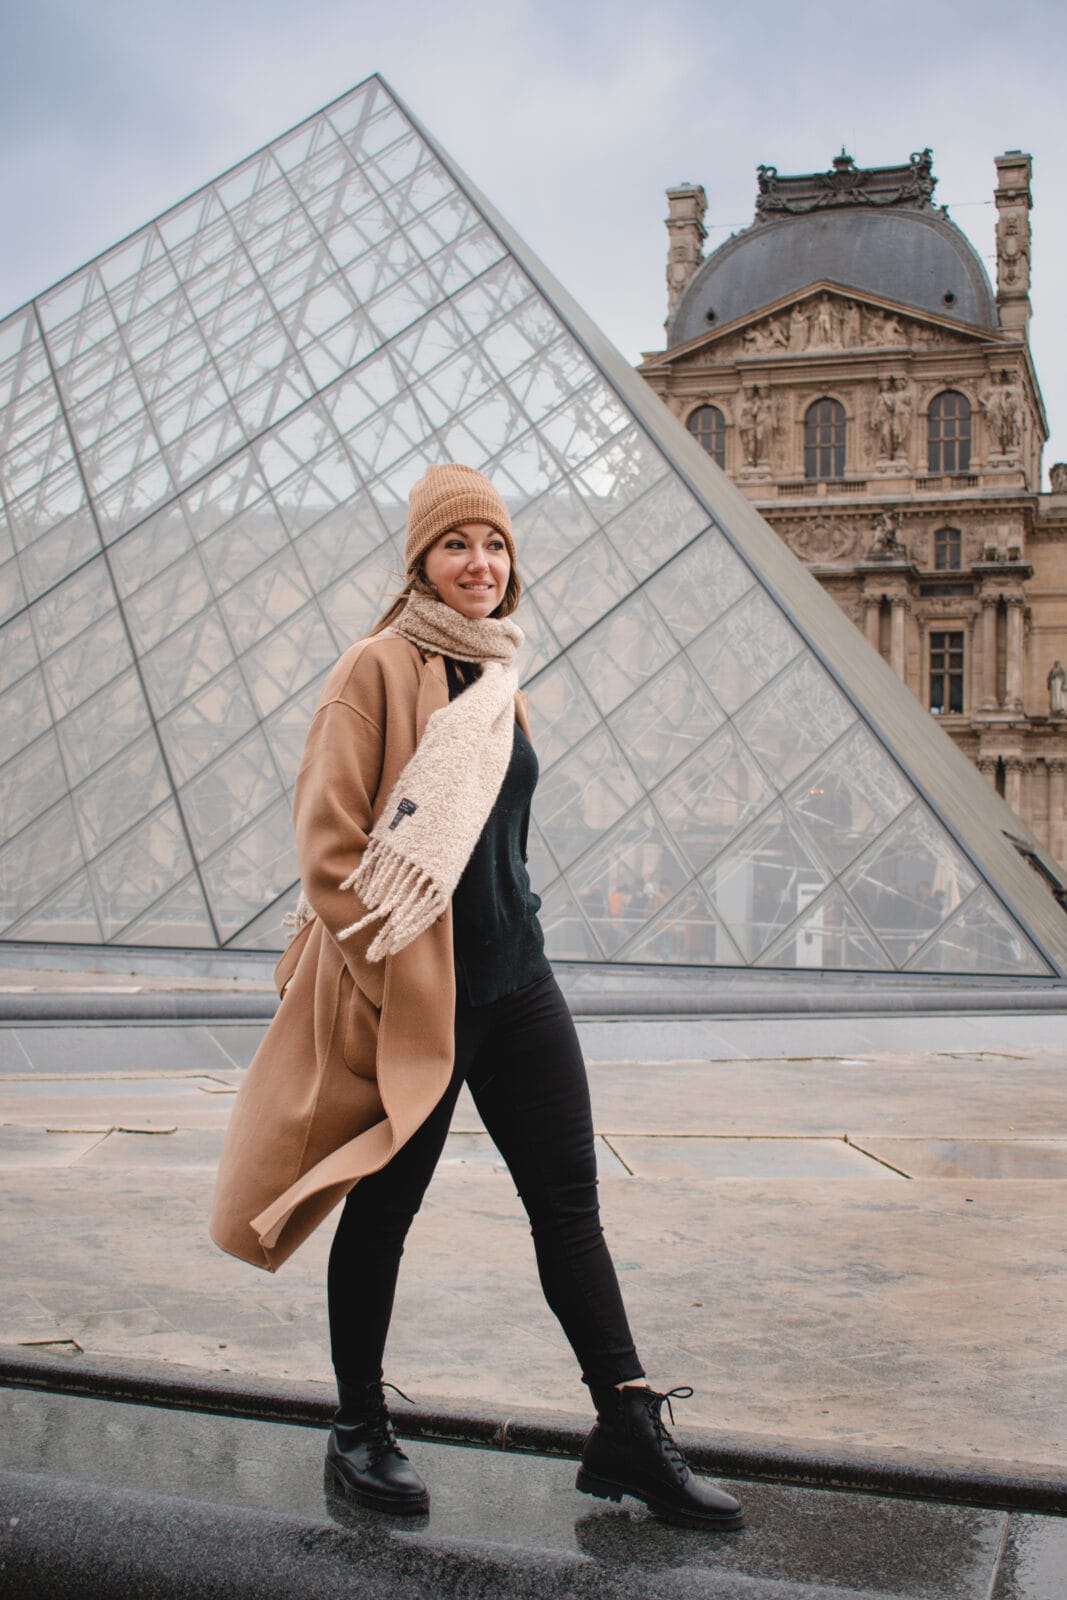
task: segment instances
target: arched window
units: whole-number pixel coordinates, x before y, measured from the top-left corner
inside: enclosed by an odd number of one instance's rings
[[[962,543],[960,530],[951,528],[941,528],[934,533],[934,568],[940,571],[959,570],[961,566]]]
[[[971,425],[971,408],[968,398],[958,391],[946,390],[935,396],[930,404],[928,412],[928,470],[932,473],[964,473],[970,470]]]
[[[724,415],[718,407],[708,404],[697,407],[687,418],[687,427],[696,440],[712,458],[719,467],[725,470],[725,447],[726,423]]]
[[[843,406],[832,398],[821,398],[808,408],[805,418],[805,477],[810,480],[843,478],[845,469],[845,414]]]

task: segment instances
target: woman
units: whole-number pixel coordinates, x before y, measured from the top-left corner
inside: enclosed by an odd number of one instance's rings
[[[441,1152],[457,1095],[465,1080],[528,1210],[543,1290],[574,1350],[598,1411],[576,1481],[580,1490],[616,1500],[630,1493],[673,1522],[719,1529],[741,1526],[739,1503],[692,1474],[660,1419],[665,1396],[646,1386],[599,1221],[593,1132],[584,1065],[569,1012],[551,972],[524,863],[530,799],[538,773],[513,660],[523,634],[510,619],[521,590],[508,509],[486,478],[468,466],[433,465],[411,492],[406,547],[407,584],[370,636],[349,649],[330,674],[310,729],[295,791],[294,816],[304,895],[298,933],[277,971],[282,1003],[238,1094],[222,1164],[211,1232],[220,1246],[274,1270],[342,1197],[347,1196],[331,1251],[328,1284],[331,1343],[340,1401],[327,1446],[327,1477],[359,1503],[406,1513],[428,1508],[427,1488],[395,1441],[383,1395],[382,1362],[403,1242]]]

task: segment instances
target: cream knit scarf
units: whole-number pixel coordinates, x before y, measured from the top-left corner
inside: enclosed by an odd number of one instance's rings
[[[356,890],[368,913],[338,934],[341,940],[381,918],[381,926],[366,952],[369,960],[379,960],[404,948],[445,911],[494,805],[511,758],[514,733],[514,698],[518,681],[514,658],[524,636],[510,619],[470,619],[440,601],[413,594],[389,630],[427,652],[482,665],[481,675],[461,695],[431,715],[414,752],[401,773],[373,830],[359,866],[339,887]]]

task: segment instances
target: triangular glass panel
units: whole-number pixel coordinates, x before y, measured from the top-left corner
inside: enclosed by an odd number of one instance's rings
[[[546,949],[553,958],[558,960],[599,961],[603,959],[603,952],[594,935],[589,921],[580,907],[577,899],[563,879],[559,879],[544,891],[539,915],[545,935]],[[593,905],[594,912],[598,910],[598,905]]]
[[[272,901],[292,886],[296,878],[295,855],[288,801],[279,800],[259,818],[203,864],[203,877],[212,911],[224,943],[243,928],[263,909],[265,902]]]
[[[591,851],[565,874],[604,956],[614,958],[644,930],[657,911],[686,884],[690,873],[662,829],[650,805],[645,805],[628,814],[623,820],[602,834]],[[549,954],[557,953],[549,944]]]
[[[271,951],[277,951],[285,946],[291,931],[286,919],[294,914],[299,897],[299,885],[293,885],[229,940],[229,948]]]
[[[193,866],[177,806],[169,801],[89,865],[90,876],[107,939],[117,939],[128,925],[190,871]]]
[[[67,786],[57,740],[51,728],[47,733],[0,767],[0,814],[9,833],[14,836],[26,825],[54,804]]]
[[[143,915],[123,929],[121,943],[139,946],[162,946],[184,948],[211,948],[217,946],[217,937],[208,915],[200,885],[195,876],[191,876],[152,905]]]
[[[163,802],[171,792],[157,738],[150,732],[144,735],[74,791],[73,798],[84,852],[87,859],[95,857],[131,828],[150,810]]]
[[[0,842],[0,921],[17,936],[270,948],[295,881],[288,792],[318,688],[334,654],[367,629],[399,581],[408,490],[430,462],[459,458],[490,473],[513,517],[526,592],[519,618],[529,638],[523,666],[543,773],[529,848],[553,956],[669,967],[740,965],[1040,974],[1067,971],[1067,926],[1044,889],[1007,840],[1008,813],[757,515],[381,81],[370,78],[0,324],[0,490],[10,539],[0,543],[1,782],[11,797]],[[117,773],[123,804],[102,803]]]
[[[732,727],[726,725],[653,791],[656,809],[696,873],[727,848],[731,841],[774,800],[773,788]]]
[[[953,842],[946,837],[923,807],[916,803],[843,875],[842,887],[898,965],[903,965],[977,887],[977,879]]]
[[[780,931],[792,924],[815,896],[826,886],[829,878],[797,826],[781,806],[776,806],[757,822],[750,831],[734,841],[705,874],[702,881],[715,908],[748,959],[755,960]]]
[[[653,915],[640,935],[622,950],[620,959],[633,963],[693,966],[741,966],[745,961],[700,886],[691,883]],[[649,909],[655,913],[655,906],[669,894],[669,887],[660,884],[649,898]]]
[[[12,939],[48,943],[99,943],[103,938],[87,873],[81,872],[40,905],[27,917],[6,932],[5,936]]]
[[[1038,976],[1044,969],[1030,949],[1021,929],[994,900],[987,888],[981,886],[952,918],[909,964],[909,970],[931,973],[993,974],[1009,970]]]
[[[791,812],[800,819],[824,861],[836,872],[840,872],[907,807],[912,797],[905,780],[863,727],[855,727],[806,773],[786,796]]]
[[[817,894],[791,925],[786,933],[759,957],[759,966],[823,970],[855,970],[892,971],[892,963],[888,955],[848,902],[838,886],[821,895]],[[810,891],[801,888],[800,898],[801,904]]]

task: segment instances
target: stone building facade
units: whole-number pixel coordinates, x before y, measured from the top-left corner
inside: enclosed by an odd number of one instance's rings
[[[895,168],[860,169],[843,151],[827,173],[787,177],[761,166],[754,222],[704,258],[706,193],[690,183],[669,191],[667,348],[642,359],[641,374],[721,466],[1058,861],[1067,861],[1067,464],[1051,467],[1051,492],[1041,490],[1042,450],[1049,432],[1030,349],[1031,157],[1015,150],[996,158],[997,276],[995,292],[975,248],[932,198],[935,184],[929,150]]]

